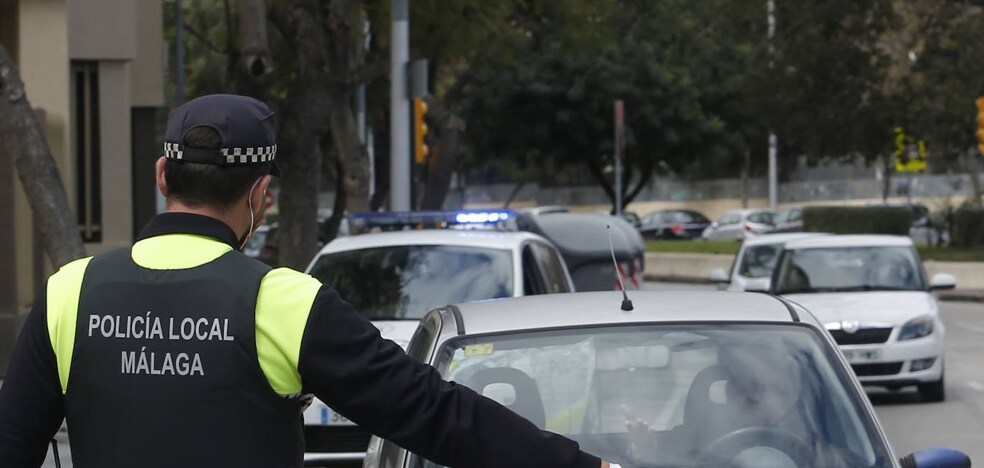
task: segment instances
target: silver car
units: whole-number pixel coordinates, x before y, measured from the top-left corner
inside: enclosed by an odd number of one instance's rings
[[[951,449],[923,450],[898,461],[867,399],[829,334],[805,308],[765,294],[713,292],[705,293],[634,291],[631,307],[622,307],[622,295],[614,291],[495,300],[440,308],[425,316],[407,350],[412,357],[435,366],[445,377],[499,402],[543,429],[564,435],[578,442],[583,450],[626,467],[941,467],[970,467],[968,456]],[[363,467],[434,467],[439,466],[378,438],[373,438]]]
[[[701,237],[706,240],[740,240],[767,233],[774,229],[774,220],[777,212],[764,209],[744,209],[731,211],[723,215],[704,230]]]

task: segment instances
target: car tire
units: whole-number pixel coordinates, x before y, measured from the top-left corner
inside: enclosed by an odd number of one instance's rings
[[[941,402],[945,400],[945,390],[944,375],[942,375],[938,381],[920,384],[917,386],[922,402],[928,403],[933,402]]]

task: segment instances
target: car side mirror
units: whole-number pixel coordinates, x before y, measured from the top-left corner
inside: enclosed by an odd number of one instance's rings
[[[941,290],[954,289],[956,286],[956,278],[952,275],[945,273],[938,273],[932,277],[929,287],[930,291],[937,290]]]
[[[708,278],[711,282],[721,284],[725,284],[730,283],[730,279],[727,271],[722,268],[716,268],[711,271]]]
[[[771,282],[770,278],[749,278],[745,283],[744,290],[747,292],[753,292],[766,293],[770,292]]]
[[[958,450],[945,447],[939,447],[920,450],[901,458],[900,463],[903,468],[971,468],[971,460],[969,456]]]

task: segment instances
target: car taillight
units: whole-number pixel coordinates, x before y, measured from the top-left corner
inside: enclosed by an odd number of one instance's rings
[[[752,232],[752,228],[750,224],[746,223],[745,225],[744,223],[744,230],[747,232]]]
[[[670,230],[675,234],[679,234],[685,231],[685,227],[683,225],[679,224],[675,224],[670,226]]]

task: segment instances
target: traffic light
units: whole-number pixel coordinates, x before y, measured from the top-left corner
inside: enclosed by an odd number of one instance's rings
[[[976,99],[977,111],[977,126],[976,135],[978,144],[978,148],[981,154],[984,155],[984,97]]]
[[[414,161],[418,164],[425,164],[429,151],[426,142],[426,137],[429,131],[425,118],[427,111],[427,105],[424,98],[413,98],[413,130],[414,142],[413,149]]]

